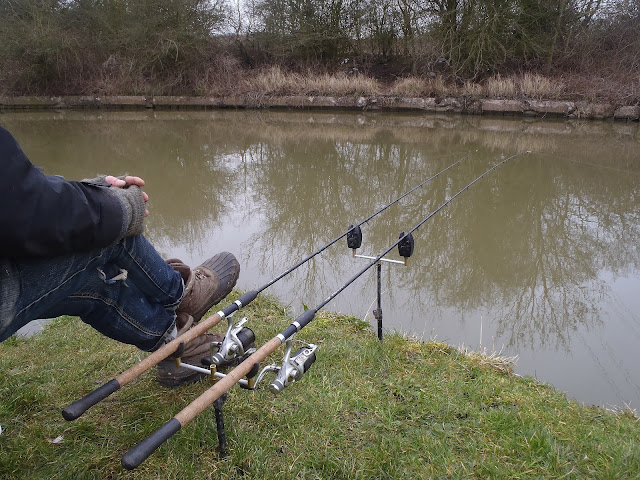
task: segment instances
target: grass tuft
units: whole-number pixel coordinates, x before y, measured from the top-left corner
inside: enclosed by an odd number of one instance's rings
[[[484,94],[482,86],[474,82],[466,81],[463,85],[461,89],[461,94],[465,96],[474,97],[478,97]]]
[[[467,81],[459,87],[452,83],[447,83],[442,76],[426,79],[419,77],[407,77],[399,79],[389,87],[387,94],[418,97],[425,96],[455,96],[460,95],[468,97],[481,97],[511,99],[523,96],[528,98],[543,99],[551,99],[560,98],[566,89],[563,82],[536,74],[526,73],[521,76],[513,76],[505,77],[498,75],[489,78],[483,84]]]
[[[260,92],[264,94],[281,95],[292,94],[298,91],[300,82],[299,75],[284,72],[278,65],[261,71],[254,76],[246,78],[243,83],[244,89],[254,92]]]
[[[505,356],[501,354],[501,352],[492,351],[488,353],[486,348],[479,351],[470,350],[466,347],[462,345],[458,347],[458,351],[473,361],[483,366],[488,366],[506,374],[513,374],[513,369],[517,363],[518,356]]]
[[[417,97],[424,96],[437,96],[441,97],[458,94],[458,89],[455,84],[447,83],[440,75],[433,78],[424,79],[420,77],[407,77],[399,79],[390,86],[388,93],[392,95],[413,96]]]
[[[426,94],[427,87],[426,83],[422,78],[416,77],[407,77],[399,79],[392,84],[389,90],[390,95],[407,96],[411,96],[418,97]]]
[[[310,73],[303,77],[302,91],[308,95],[335,95],[339,96],[352,95],[373,95],[381,92],[377,80],[360,74],[352,75],[341,74],[337,75],[332,75],[326,74],[317,76]]]

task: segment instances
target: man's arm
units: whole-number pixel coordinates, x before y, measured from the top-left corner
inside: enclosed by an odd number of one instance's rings
[[[29,161],[11,134],[0,126],[0,257],[50,256],[80,251],[85,251],[110,245],[127,235],[142,233],[142,223],[145,212],[145,197],[135,182],[119,186],[128,188],[109,188],[113,183],[106,182],[102,184],[68,181],[61,177],[45,175]]]

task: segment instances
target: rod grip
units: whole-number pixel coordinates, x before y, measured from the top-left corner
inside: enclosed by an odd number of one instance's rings
[[[121,464],[127,469],[132,470],[137,467],[145,460],[163,443],[181,428],[180,422],[174,417],[145,439],[130,449],[122,458]]]
[[[89,409],[89,408],[103,400],[116,391],[120,389],[120,383],[114,379],[104,384],[84,397],[72,403],[62,410],[62,415],[65,420],[70,421],[74,420],[80,416]]]

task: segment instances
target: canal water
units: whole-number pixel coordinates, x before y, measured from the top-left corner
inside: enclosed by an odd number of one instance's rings
[[[516,372],[551,384],[584,404],[640,407],[640,130],[639,124],[414,115],[289,112],[144,112],[46,112],[0,113],[0,123],[17,137],[30,159],[49,173],[72,179],[127,172],[145,178],[150,199],[147,235],[164,257],[178,257],[194,266],[218,250],[232,251],[243,266],[238,286],[246,290],[262,285],[402,193],[464,157],[463,161],[362,227],[365,241],[359,253],[375,256],[491,166],[510,156],[517,155],[464,192],[415,232],[415,252],[406,266],[385,264],[382,270],[382,303],[385,329],[505,356],[518,356]],[[292,317],[319,303],[368,262],[352,256],[344,240],[267,291],[287,305]],[[325,307],[372,322],[376,296],[374,268]],[[399,259],[395,250],[387,258]]]

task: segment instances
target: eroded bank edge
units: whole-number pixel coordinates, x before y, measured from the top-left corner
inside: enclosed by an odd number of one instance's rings
[[[399,111],[433,113],[450,113],[479,115],[515,116],[605,120],[640,121],[640,106],[622,106],[610,103],[599,103],[526,99],[517,100],[509,99],[479,99],[463,97],[424,98],[416,97],[381,96],[312,96],[306,95],[288,96],[244,95],[227,97],[145,96],[62,96],[0,97],[0,110],[53,109],[220,109],[227,108],[250,109],[268,108],[277,109],[335,109],[369,111]]]

